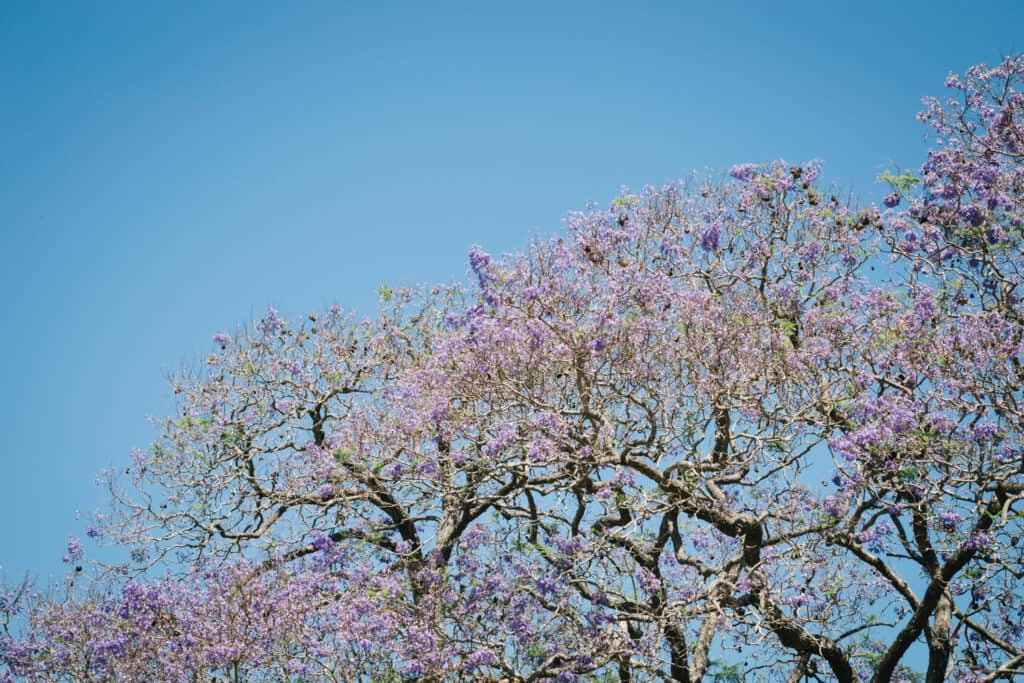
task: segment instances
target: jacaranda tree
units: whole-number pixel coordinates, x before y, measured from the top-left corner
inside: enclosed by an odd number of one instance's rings
[[[1024,90],[1024,57],[947,78],[952,100],[928,100],[921,118],[935,129],[935,143],[919,172],[890,172],[884,206],[858,209],[818,185],[816,163],[740,165],[721,181],[696,180],[618,197],[609,209],[571,215],[567,234],[502,259],[471,251],[472,282],[464,288],[382,289],[379,318],[359,321],[336,309],[287,322],[272,309],[250,329],[217,336],[204,368],[172,379],[179,406],[156,443],[108,479],[114,507],[88,534],[125,547],[125,563],[92,566],[75,539],[68,548],[69,588],[41,594],[10,586],[0,601],[6,627],[0,649],[6,680],[45,681],[825,681],[990,681],[1024,675],[1024,459]]]

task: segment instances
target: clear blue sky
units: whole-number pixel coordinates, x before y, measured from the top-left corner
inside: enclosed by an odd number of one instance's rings
[[[825,160],[828,177],[867,199],[880,195],[873,179],[892,162],[913,168],[921,162],[924,130],[914,119],[922,94],[939,94],[946,71],[1024,50],[1024,2],[735,3],[500,4],[356,3],[53,3],[4,1],[0,7],[0,273],[6,301],[0,343],[3,362],[0,563],[11,580],[28,570],[44,581],[63,572],[59,561],[68,536],[85,530],[73,513],[101,507],[104,493],[92,483],[98,469],[127,461],[131,447],[145,447],[155,435],[145,418],[172,409],[164,373],[195,363],[211,349],[210,335],[245,322],[271,304],[292,317],[335,304],[372,312],[379,283],[411,284],[464,278],[468,246],[478,243],[494,253],[521,248],[531,235],[556,233],[565,212],[613,199],[620,185],[660,184],[696,170],[775,158]]]

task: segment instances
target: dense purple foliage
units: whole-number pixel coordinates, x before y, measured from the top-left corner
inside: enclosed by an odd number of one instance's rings
[[[937,136],[920,173],[885,174],[891,189],[881,207],[853,208],[817,185],[818,165],[744,164],[719,183],[687,182],[620,196],[609,209],[571,215],[568,235],[501,259],[473,249],[471,287],[383,291],[377,320],[354,320],[338,309],[290,322],[272,309],[250,329],[216,334],[204,369],[172,380],[180,411],[162,424],[162,437],[109,482],[114,506],[87,531],[92,539],[126,546],[132,560],[114,568],[90,564],[77,538],[68,547],[69,587],[45,596],[15,585],[1,593],[0,681],[423,681],[994,680],[1024,671],[1024,544],[1019,543],[1024,512],[1022,317],[1024,313],[1024,57],[947,78],[953,100],[928,100],[921,115]]]

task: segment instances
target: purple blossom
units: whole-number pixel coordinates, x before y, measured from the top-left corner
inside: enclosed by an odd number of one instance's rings
[[[81,541],[76,537],[73,536],[69,538],[67,545],[67,552],[62,558],[64,562],[69,564],[80,559],[84,552],[84,547]]]
[[[960,209],[960,216],[972,226],[976,227],[981,225],[983,221],[983,213],[976,205],[968,205]]]
[[[271,306],[262,318],[256,324],[256,329],[265,335],[271,335],[276,333],[283,328],[284,322],[279,316],[278,311]]]
[[[788,599],[788,603],[795,608],[803,607],[807,605],[811,602],[811,598],[805,592],[801,592]]]
[[[954,511],[946,511],[939,513],[938,518],[940,525],[946,530],[951,531],[955,529],[957,524],[959,524],[962,520],[962,516]]]
[[[994,441],[998,432],[998,426],[994,423],[986,421],[978,424],[973,428],[973,435],[975,440],[980,444],[988,444]]]
[[[1006,447],[1001,449],[995,456],[996,461],[1000,463],[1005,463],[1010,462],[1018,458],[1020,454],[1019,451]]]
[[[720,231],[720,227],[718,223],[713,223],[703,228],[705,229],[701,232],[700,247],[706,251],[715,251],[719,249]]]
[[[986,532],[976,532],[966,541],[965,546],[969,549],[977,549],[984,548],[990,545],[994,542],[994,538]]]
[[[320,531],[316,531],[312,536],[312,546],[318,551],[328,553],[334,549],[335,545],[333,540],[327,535]]]
[[[834,518],[840,518],[844,513],[846,506],[840,497],[829,495],[822,502],[822,508],[825,513]]]
[[[475,245],[469,252],[469,259],[471,270],[477,277],[481,288],[486,290],[489,280],[487,269],[491,262],[491,256]]]
[[[418,464],[416,468],[417,473],[423,475],[430,477],[436,476],[439,472],[439,466],[436,460],[428,459]]]
[[[490,536],[487,530],[482,525],[472,525],[462,535],[462,542],[470,549],[476,548],[486,542]]]
[[[746,163],[731,166],[729,173],[730,176],[742,182],[748,182],[753,178],[757,170],[756,164]]]
[[[637,579],[642,590],[649,594],[656,594],[661,587],[661,580],[655,575],[642,567],[637,570]]]
[[[542,576],[535,581],[538,589],[542,595],[552,595],[558,590],[558,583],[553,579],[546,576]]]
[[[467,672],[473,672],[480,667],[486,665],[493,665],[497,660],[494,654],[491,650],[484,648],[473,651],[467,658],[464,667]]]

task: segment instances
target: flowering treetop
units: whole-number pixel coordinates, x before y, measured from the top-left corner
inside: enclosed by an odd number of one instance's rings
[[[179,406],[155,444],[110,482],[114,512],[89,533],[129,548],[128,563],[85,572],[77,540],[67,554],[78,584],[63,597],[44,598],[13,586],[0,601],[7,625],[0,652],[7,680],[384,681],[994,680],[1024,670],[1021,520],[1024,509],[1021,268],[1024,257],[1024,57],[946,80],[957,96],[949,101],[928,100],[921,116],[937,134],[921,173],[885,174],[892,188],[880,207],[855,208],[819,186],[817,163],[741,165],[720,182],[691,181],[619,196],[608,209],[570,215],[567,235],[502,258],[471,251],[471,286],[382,291],[379,318],[359,321],[337,309],[290,322],[271,309],[252,329],[217,336],[204,369],[173,378]]]

